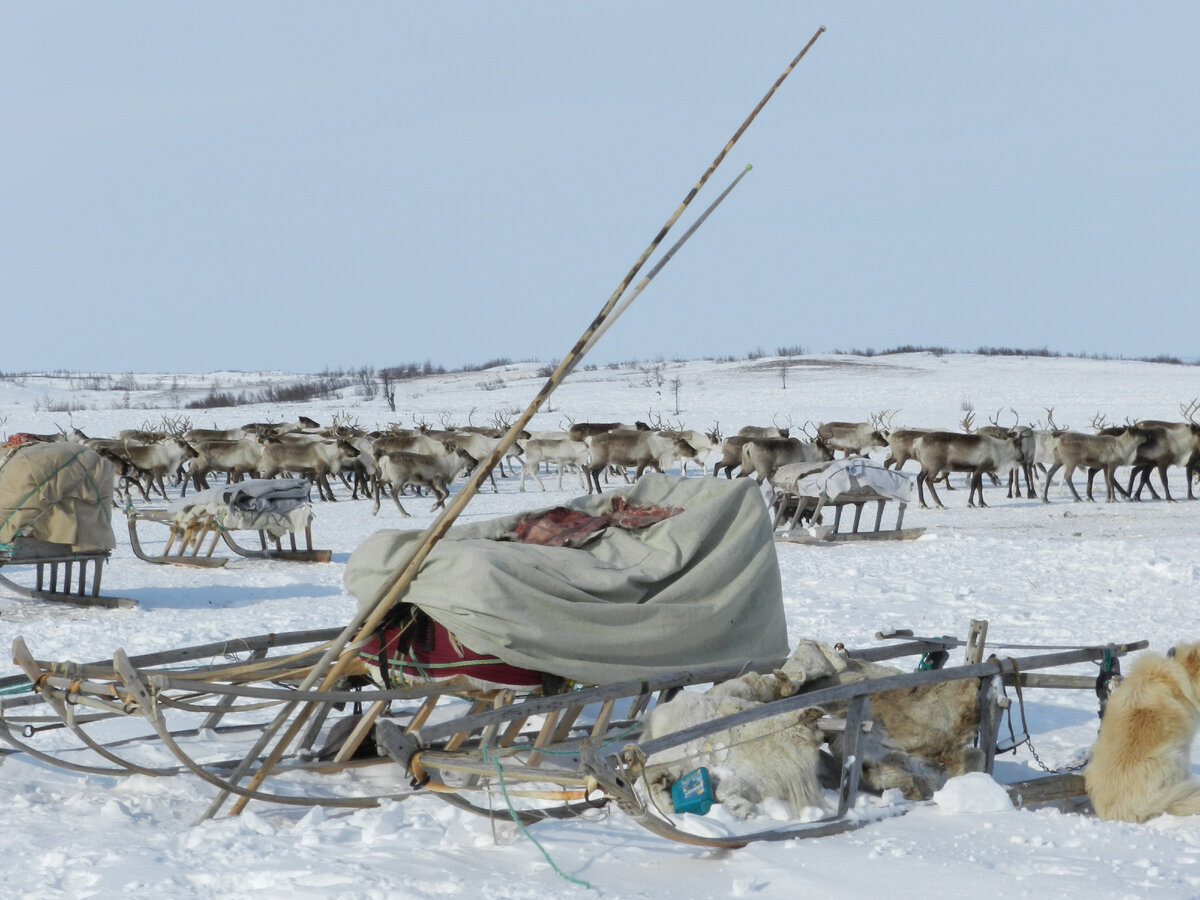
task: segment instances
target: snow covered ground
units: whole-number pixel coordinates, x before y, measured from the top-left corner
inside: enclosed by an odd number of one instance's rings
[[[1000,896],[1200,897],[1200,821],[1167,817],[1144,825],[1109,824],[1075,814],[1011,810],[991,778],[975,775],[953,782],[930,803],[854,832],[822,839],[762,844],[731,852],[703,851],[658,839],[612,810],[585,820],[539,824],[527,835],[456,810],[427,795],[357,812],[297,811],[252,804],[243,816],[197,823],[214,790],[191,776],[114,778],[72,774],[16,754],[0,756],[0,838],[6,895],[28,898],[135,897],[440,898],[846,896],[922,897],[975,885]],[[862,647],[883,627],[964,636],[971,619],[987,619],[991,641],[1053,645],[1147,639],[1155,652],[1200,635],[1195,613],[1200,576],[1199,503],[1076,503],[1052,488],[1050,500],[1009,500],[989,486],[988,509],[965,509],[966,491],[942,492],[948,510],[909,509],[905,525],[928,529],[916,542],[778,546],[791,643],[802,637]],[[841,356],[645,364],[580,371],[557,392],[533,425],[552,429],[569,419],[633,419],[656,415],[702,429],[784,421],[858,420],[885,409],[896,410],[892,425],[955,427],[970,408],[980,426],[993,417],[1037,422],[1052,408],[1056,423],[1088,431],[1093,419],[1180,418],[1180,406],[1200,394],[1200,368],[1127,361],[914,354],[868,358]],[[315,543],[335,551],[329,566],[238,560],[215,572],[147,565],[134,558],[123,535],[105,573],[105,592],[138,599],[137,610],[107,611],[50,606],[0,596],[0,646],[20,635],[41,659],[96,659],[120,647],[133,654],[243,635],[343,625],[354,607],[340,580],[347,557],[370,532],[383,527],[421,527],[432,520],[424,500],[408,504],[415,518],[403,521],[389,505],[373,518],[368,503],[343,500],[316,505]],[[541,384],[536,363],[401,382],[395,411],[354,389],[324,404],[185,411],[180,404],[211,389],[213,376],[22,377],[0,380],[0,433],[76,427],[97,437],[183,413],[198,427],[295,418],[350,419],[366,427],[414,420],[486,423],[495,414],[523,408]],[[1051,769],[1079,763],[1097,730],[1096,702],[1089,692],[1034,692],[1027,696],[1028,723],[1039,759]],[[518,491],[516,478],[472,500],[462,522],[554,504],[563,494]],[[1039,772],[1027,746],[997,760],[997,780],[1017,780]],[[252,388],[273,375],[221,373],[221,388]],[[46,732],[31,739],[39,746],[55,747],[61,736]],[[1175,473],[1174,493],[1186,497],[1182,475]]]

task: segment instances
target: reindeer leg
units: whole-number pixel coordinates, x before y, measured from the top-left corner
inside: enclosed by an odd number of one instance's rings
[[[1116,466],[1114,465],[1105,468],[1106,482],[1106,503],[1116,502],[1118,493],[1122,490],[1115,477]]]
[[[1168,466],[1165,463],[1157,467],[1163,486],[1165,499],[1169,502],[1174,502],[1170,492],[1167,477],[1167,470]],[[1151,471],[1148,467],[1145,478],[1147,486],[1149,486],[1153,495],[1155,491],[1150,481],[1151,475]]]
[[[1127,499],[1139,499],[1136,497],[1131,497],[1130,492],[1125,489],[1115,475],[1115,468],[1114,466],[1112,479],[1115,492],[1114,497],[1118,495]]]
[[[1042,496],[1043,502],[1048,503],[1048,494],[1053,476],[1062,465],[1059,463],[1054,463],[1046,473],[1046,479]]]
[[[1076,502],[1082,502],[1082,496],[1081,498],[1073,483],[1072,477],[1075,469],[1075,465],[1068,465],[1064,467],[1064,478],[1069,488],[1073,495]]]
[[[1023,466],[1026,484],[1026,499],[1035,499],[1037,496],[1036,486],[1034,474],[1035,468],[1032,464],[1027,462]]]
[[[972,474],[970,485],[969,498],[969,506],[971,494],[977,494],[978,498],[978,504],[980,508],[988,507],[983,498],[983,473],[980,469]]]
[[[937,508],[941,509],[945,508],[941,501],[934,487],[935,478],[930,476],[929,472],[923,472],[918,478],[919,497],[923,508],[928,508],[925,503],[921,490],[922,479],[924,481]]]

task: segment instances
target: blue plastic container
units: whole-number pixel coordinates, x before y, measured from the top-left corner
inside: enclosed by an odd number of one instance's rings
[[[676,813],[692,813],[703,815],[709,811],[714,803],[708,770],[702,767],[683,776],[672,785],[671,792],[673,808]]]

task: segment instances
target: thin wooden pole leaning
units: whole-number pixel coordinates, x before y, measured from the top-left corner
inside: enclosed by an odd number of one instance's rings
[[[574,367],[591,349],[640,294],[650,282],[682,246],[698,229],[719,204],[728,196],[753,166],[748,165],[704,211],[676,242],[671,246],[639,282],[630,289],[600,327],[595,330],[566,374],[570,374]]]
[[[357,649],[379,626],[390,609],[409,587],[427,556],[448,530],[494,468],[516,441],[519,434],[592,345],[622,296],[632,283],[643,266],[759,113],[826,28],[822,25],[787,66],[722,149],[640,256],[572,349],[560,362],[537,395],[485,460],[481,461],[463,487],[424,532],[422,541],[409,561],[381,591],[371,607],[363,606],[314,666],[296,692],[301,696],[320,680],[323,689],[333,684],[352,660]],[[251,778],[250,789],[256,789],[287,750],[314,709],[315,703],[305,703],[288,728]],[[284,706],[229,778],[234,785],[245,775],[266,746],[302,701],[298,700]],[[211,803],[203,818],[211,818],[218,812],[230,793],[223,790]],[[231,815],[239,814],[249,800],[242,796],[231,809]]]

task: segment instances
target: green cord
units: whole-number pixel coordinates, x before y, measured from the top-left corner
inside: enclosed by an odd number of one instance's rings
[[[483,756],[486,761],[490,757],[495,764],[500,789],[511,818],[523,835],[529,839],[539,850],[554,872],[568,882],[593,890],[594,886],[585,880],[574,877],[562,871],[549,854],[545,848],[528,830],[521,822],[508,794],[501,764],[499,758],[493,756],[488,752],[488,748],[483,747]]]

